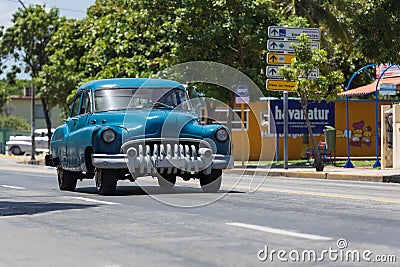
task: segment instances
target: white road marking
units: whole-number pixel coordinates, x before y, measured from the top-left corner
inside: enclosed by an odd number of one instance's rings
[[[88,198],[80,197],[68,197],[71,199],[82,200],[80,201],[91,202],[100,204],[113,205],[120,205],[120,203],[104,201]]]
[[[2,187],[11,189],[22,190],[26,190],[26,188],[22,187],[7,185],[0,185]]]
[[[332,238],[323,236],[307,234],[300,233],[284,230],[267,227],[255,225],[240,223],[226,223],[226,225],[235,226],[249,229],[256,230],[273,234],[283,235],[288,236],[295,237],[312,240],[319,240],[323,241],[328,240],[332,240]]]

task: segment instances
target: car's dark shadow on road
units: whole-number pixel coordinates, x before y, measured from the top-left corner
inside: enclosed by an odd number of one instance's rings
[[[31,215],[44,213],[53,211],[70,210],[83,209],[96,207],[99,205],[87,204],[82,204],[60,203],[36,202],[24,202],[4,201],[0,201],[0,217],[10,216],[27,215]]]
[[[164,189],[157,186],[118,186],[114,196],[132,196],[151,195],[178,194],[209,194],[207,193],[203,193],[201,189],[199,188],[186,187],[176,186],[171,189]],[[83,187],[81,188],[77,188],[75,191],[79,193],[92,194],[97,194],[97,191],[95,187]],[[240,191],[226,190],[219,190],[218,192],[212,194],[224,194],[245,193]]]

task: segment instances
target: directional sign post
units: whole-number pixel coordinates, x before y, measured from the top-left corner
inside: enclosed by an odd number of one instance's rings
[[[311,48],[320,49],[320,44],[318,41],[321,37],[321,31],[317,28],[295,28],[275,26],[270,26],[268,29],[268,35],[271,39],[267,40],[267,48],[269,52],[267,55],[267,62],[269,65],[266,69],[266,75],[269,79],[267,81],[267,90],[292,91],[295,86],[294,82],[285,81],[281,75],[279,75],[280,65],[290,65],[292,60],[295,56],[294,54],[295,50],[292,44],[299,43],[294,39],[302,34],[307,34],[309,38],[314,41],[311,44]],[[316,69],[309,73],[308,79],[316,79],[319,75],[319,69]]]
[[[287,81],[283,80],[267,79],[267,88],[268,90],[281,91],[292,91],[294,88],[296,84],[295,82]]]
[[[278,74],[280,67],[281,66],[267,66],[266,73],[268,78],[283,78],[282,76]]]
[[[298,36],[303,33],[307,34],[310,39],[313,40],[320,40],[321,34],[321,32],[319,28],[292,28],[275,26],[271,26],[269,27],[268,28],[268,37],[273,38],[285,38],[294,39]]]
[[[280,69],[281,68],[284,66],[267,66],[266,70],[266,74],[268,78],[283,79],[283,76],[282,76],[278,74]],[[319,69],[317,68],[310,72],[308,78],[311,79],[315,79],[318,77],[319,73]]]
[[[295,56],[293,54],[295,51],[293,44],[298,42],[294,39],[303,33],[308,35],[311,40],[316,41],[320,39],[321,35],[320,29],[316,28],[294,28],[274,26],[270,26],[268,29],[268,37],[272,38],[267,41],[267,49],[271,52],[282,52],[280,53],[267,53],[267,63],[274,65],[289,65]],[[266,76],[273,79],[267,79],[267,85],[266,83],[267,90],[272,90],[283,91],[284,99],[284,123],[285,127],[284,136],[284,169],[288,168],[288,133],[287,129],[288,121],[288,91],[293,91],[297,83],[289,81],[285,81],[281,75],[279,75],[279,69],[283,66],[273,66],[269,65],[266,70]],[[309,74],[309,79],[316,79],[319,74],[319,69],[316,69]],[[311,42],[311,48],[320,49],[320,42]]]
[[[291,52],[295,52],[295,50],[292,44],[297,43],[299,42],[295,41],[291,41],[279,40],[269,39],[267,42],[267,48],[269,51],[284,52],[282,51]],[[309,45],[311,45],[311,48],[320,49],[320,43],[318,42],[313,42]]]
[[[291,64],[291,60],[296,56],[292,54],[274,53],[268,53],[267,56],[267,63],[269,64],[280,65]]]

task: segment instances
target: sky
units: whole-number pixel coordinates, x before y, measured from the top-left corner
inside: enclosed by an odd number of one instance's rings
[[[86,9],[93,4],[94,4],[95,0],[21,0],[26,6],[39,4],[41,5],[45,4],[47,8],[48,7],[55,7],[59,8],[60,15],[65,16],[69,18],[83,18],[86,13]],[[0,24],[7,27],[11,25],[12,14],[17,12],[18,8],[23,6],[17,0],[0,0]]]

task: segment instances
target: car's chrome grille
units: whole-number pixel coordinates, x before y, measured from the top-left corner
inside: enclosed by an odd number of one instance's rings
[[[127,155],[128,165],[132,172],[152,174],[158,172],[172,174],[170,173],[198,172],[207,169],[210,165],[212,161],[212,153],[211,146],[203,140],[190,139],[182,140],[159,140],[152,139],[148,140],[141,140],[129,141],[122,146],[123,153]]]

